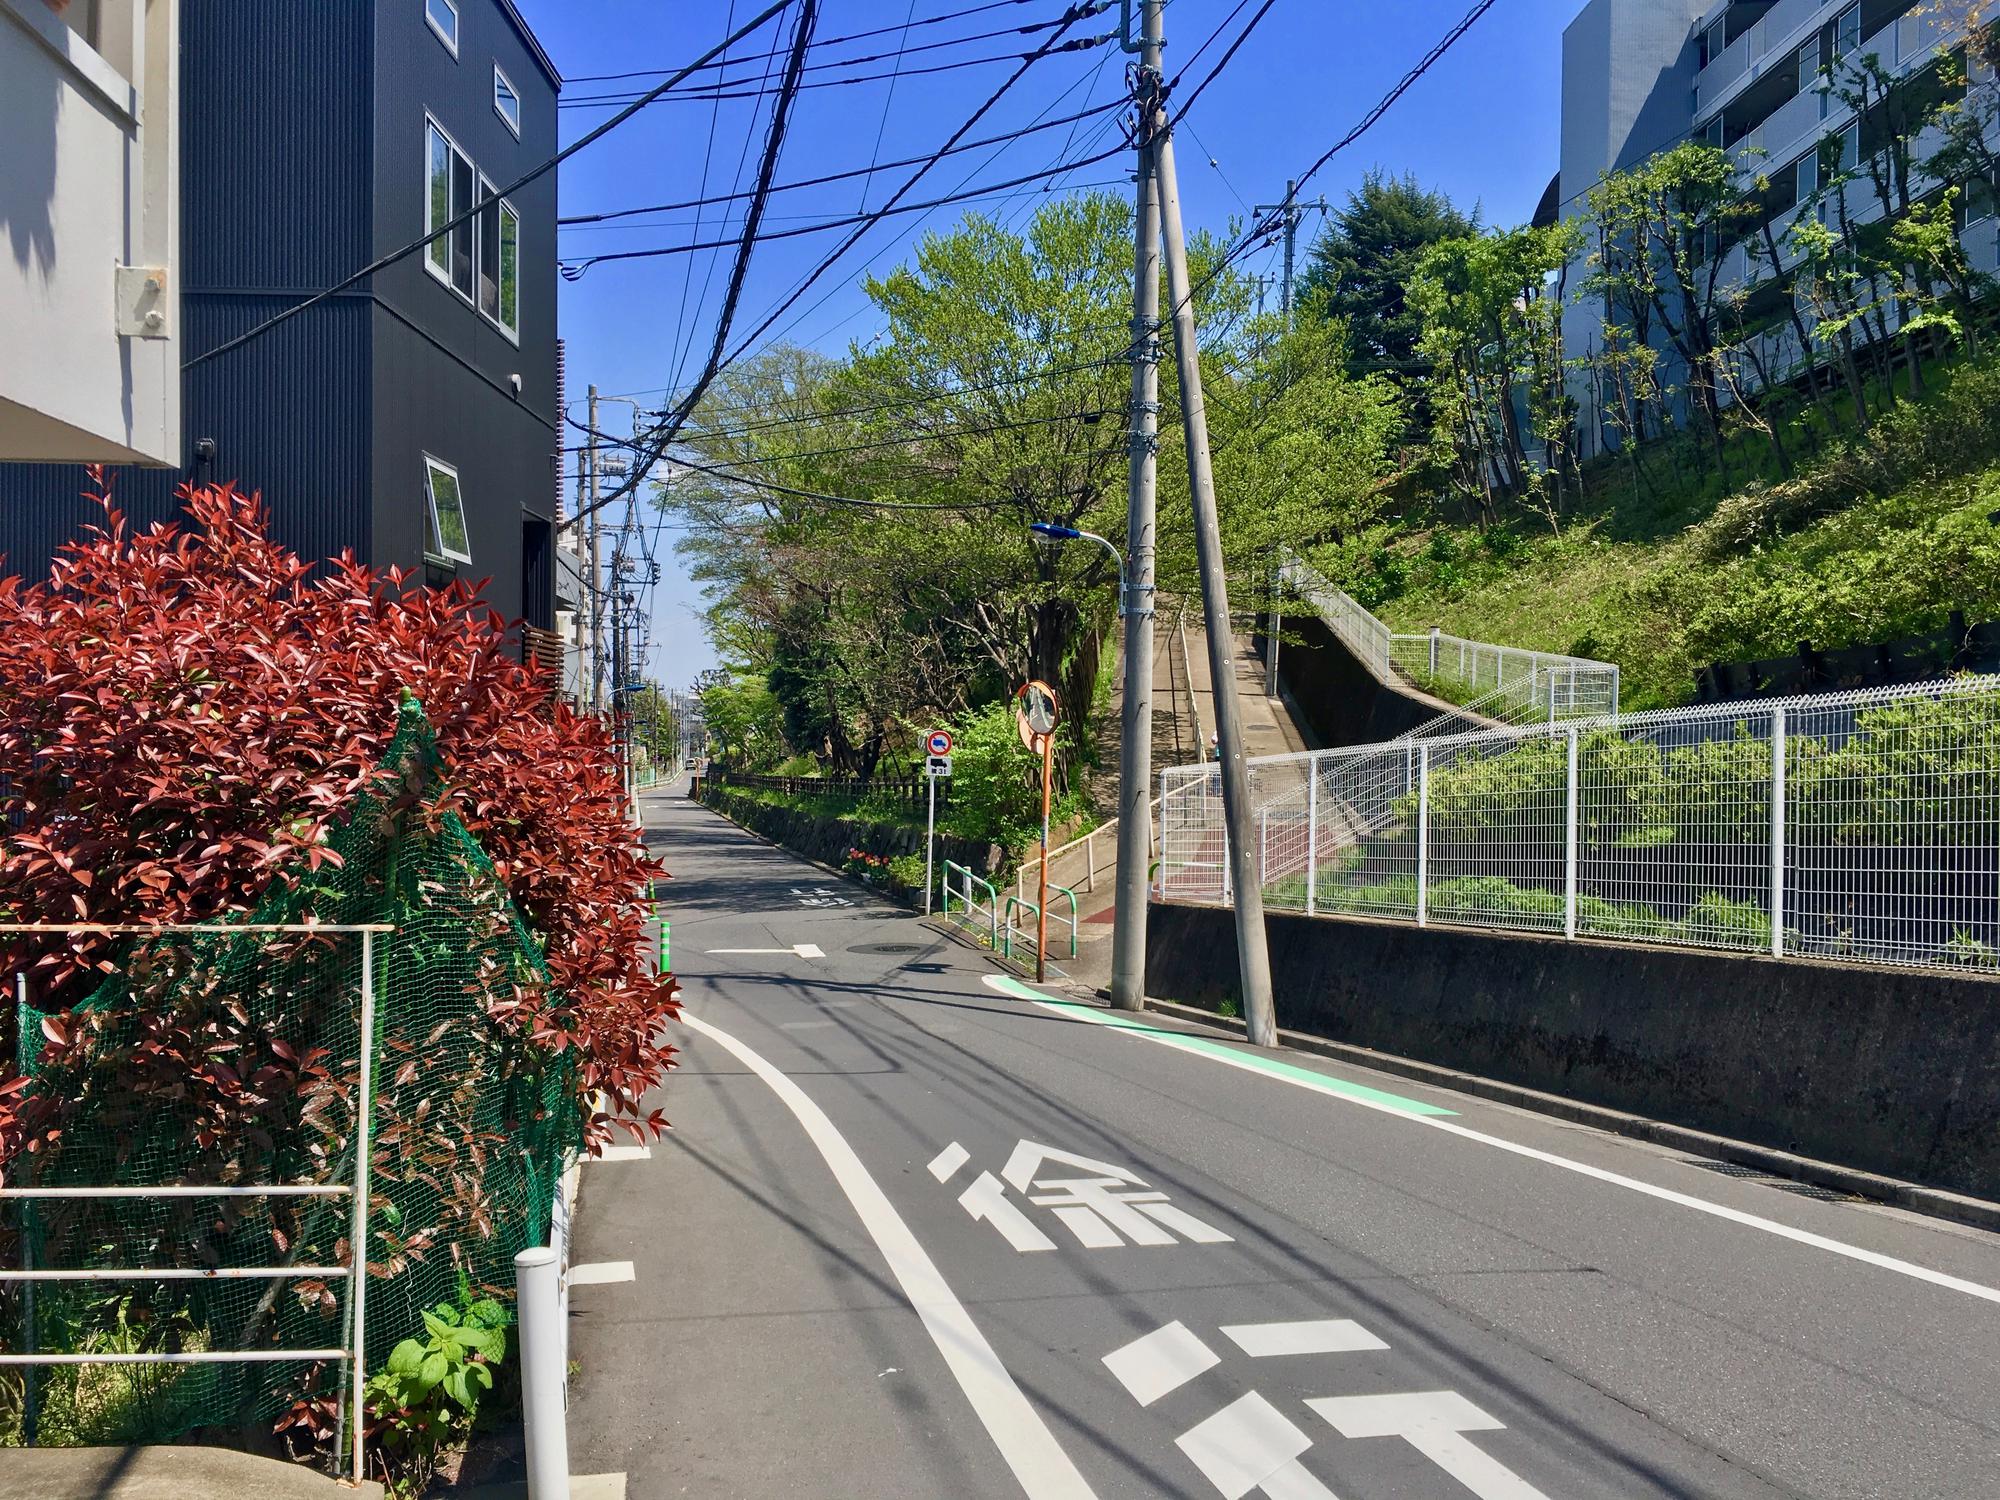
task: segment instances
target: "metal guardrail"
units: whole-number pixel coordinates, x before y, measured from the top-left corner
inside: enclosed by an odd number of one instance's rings
[[[987,919],[987,937],[989,947],[999,952],[1001,945],[999,930],[1001,907],[999,894],[994,886],[975,874],[966,866],[947,860],[944,864],[941,914],[949,919],[954,895],[958,898],[961,909],[973,914],[983,913]],[[987,894],[984,907],[972,896],[975,885]],[[958,885],[954,886],[954,874],[958,879]]]
[[[1936,968],[2000,976],[2000,675],[1744,704],[1734,703],[1476,732],[1256,760],[1250,766],[1259,876],[1266,908],[1743,952]],[[1227,836],[1212,765],[1162,772],[1160,892],[1165,899],[1228,904]]]
[[[1035,931],[1033,927],[1017,929],[1014,923],[1015,912],[1022,911],[1033,913],[1039,918],[1042,909],[1035,903],[1010,894],[1006,899],[1000,951],[1004,957],[1012,957],[1017,932],[1021,940],[1033,946]],[[1068,902],[1069,959],[1075,959],[1078,951],[1078,907],[1074,891],[1067,888],[1051,885],[1049,889],[1050,895],[1063,897]]]

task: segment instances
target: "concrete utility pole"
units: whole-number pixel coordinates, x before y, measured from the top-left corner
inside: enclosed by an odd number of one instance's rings
[[[1278,1044],[1241,714],[1234,674],[1234,646],[1200,372],[1195,319],[1171,128],[1155,137],[1154,151],[1177,366],[1183,402],[1185,435],[1219,747],[1229,870],[1233,883],[1243,1009],[1250,1043],[1267,1047]]]
[[[1299,204],[1294,201],[1297,183],[1288,179],[1285,200],[1281,204],[1253,205],[1253,215],[1283,214],[1283,256],[1281,286],[1281,309],[1287,331],[1292,327],[1293,301],[1297,230],[1307,212],[1316,211],[1324,214],[1329,206],[1323,196],[1311,204]]]
[[[1143,0],[1142,37],[1134,88],[1141,120],[1136,179],[1135,262],[1126,563],[1127,597],[1123,598],[1124,678],[1116,900],[1111,995],[1115,1008],[1143,1010],[1152,820],[1149,812],[1154,661],[1155,533],[1157,461],[1160,247],[1157,189],[1149,138],[1164,118],[1159,102],[1164,0]]]
[[[587,497],[589,533],[589,567],[590,675],[589,706],[595,712],[603,709],[604,655],[602,647],[603,597],[600,513],[597,506],[599,489],[598,440],[599,426],[597,386],[588,386],[588,486]]]

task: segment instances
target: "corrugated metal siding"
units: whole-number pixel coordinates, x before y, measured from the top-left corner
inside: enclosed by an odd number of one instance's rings
[[[317,290],[343,278],[370,259],[373,4],[357,0],[198,0],[182,6],[184,289]]]

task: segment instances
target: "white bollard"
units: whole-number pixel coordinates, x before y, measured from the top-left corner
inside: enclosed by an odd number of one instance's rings
[[[518,1354],[521,1361],[522,1402],[526,1445],[527,1489],[529,1500],[570,1500],[566,1424],[561,1301],[561,1266],[554,1248],[536,1247],[520,1251],[515,1258],[517,1285]]]

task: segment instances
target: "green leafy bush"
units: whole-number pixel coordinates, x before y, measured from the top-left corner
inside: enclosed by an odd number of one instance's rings
[[[377,1449],[384,1474],[401,1494],[420,1495],[434,1472],[439,1456],[468,1432],[507,1352],[507,1328],[513,1320],[503,1305],[489,1297],[476,1297],[463,1277],[458,1299],[422,1312],[423,1336],[403,1339],[392,1350],[385,1367],[369,1379],[363,1391],[369,1415],[368,1437]]]

